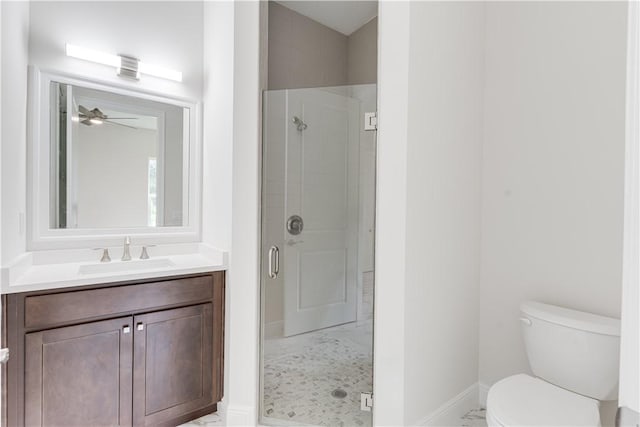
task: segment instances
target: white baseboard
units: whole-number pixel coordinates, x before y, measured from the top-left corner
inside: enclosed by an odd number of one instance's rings
[[[246,427],[251,426],[257,426],[257,420],[255,410],[255,408],[249,406],[229,405],[226,407],[225,420],[225,426],[231,427],[232,426]]]
[[[270,339],[279,338],[283,337],[284,331],[284,321],[275,321],[264,324],[264,335],[265,339]]]
[[[226,401],[223,396],[223,398],[217,405],[217,414],[224,420],[226,420],[226,416],[228,407],[228,405]]]
[[[439,408],[431,414],[419,421],[416,425],[421,426],[459,426],[461,417],[470,411],[478,408],[479,384],[475,383],[445,403]]]
[[[482,408],[486,408],[487,398],[490,387],[489,385],[483,383],[479,383],[478,392],[478,398],[479,406]]]

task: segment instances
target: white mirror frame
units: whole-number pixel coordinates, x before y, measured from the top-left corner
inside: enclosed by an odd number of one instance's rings
[[[28,189],[27,212],[28,221],[27,250],[42,250],[105,247],[121,245],[123,236],[129,236],[134,240],[134,244],[160,244],[197,242],[201,240],[202,149],[201,110],[200,103],[184,99],[165,97],[160,94],[139,90],[133,90],[127,86],[92,80],[65,73],[41,70],[35,67],[29,67],[28,139],[27,168],[28,172],[27,191]],[[174,105],[190,110],[188,127],[189,131],[188,146],[183,149],[189,161],[188,168],[183,169],[183,184],[188,183],[188,198],[184,203],[188,204],[188,224],[183,226],[114,228],[54,229],[50,228],[50,151],[51,143],[50,84],[53,81]]]

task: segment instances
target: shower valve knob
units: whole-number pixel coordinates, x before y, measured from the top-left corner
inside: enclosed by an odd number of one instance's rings
[[[286,223],[288,233],[292,235],[298,235],[302,232],[304,225],[304,223],[301,217],[297,215],[292,215],[287,221],[287,225]]]

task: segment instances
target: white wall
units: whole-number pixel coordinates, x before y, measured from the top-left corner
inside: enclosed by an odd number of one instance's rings
[[[204,37],[203,113],[203,197],[202,234],[203,242],[227,251],[231,248],[232,173],[234,70],[234,4],[230,1],[205,2],[203,18],[204,24]],[[231,376],[230,340],[228,333],[225,339],[224,393],[223,402],[219,407],[220,413],[226,413],[229,401],[228,392],[232,381]],[[227,297],[225,303],[225,326],[230,330],[231,297]],[[227,288],[232,283],[227,277]]]
[[[226,9],[224,17],[233,21],[234,52],[233,108],[232,211],[233,212],[230,266],[228,274],[227,297],[227,322],[225,326],[228,365],[225,398],[227,402],[227,425],[255,425],[257,419],[258,387],[259,289],[259,276],[260,172],[260,136],[261,132],[260,103],[261,79],[260,47],[260,4],[256,2],[234,2],[232,11]]]
[[[2,266],[25,251],[26,168],[27,94],[27,72],[29,37],[29,2],[2,2],[2,33],[1,37],[2,49],[2,103],[3,119],[1,155],[2,165]]]
[[[626,2],[496,2],[487,4],[485,107],[482,191],[482,266],[480,300],[480,382],[488,386],[508,375],[529,370],[518,321],[518,304],[530,299],[616,317],[620,316],[621,284],[625,107]]]
[[[78,175],[74,177],[77,187],[77,220],[79,228],[91,228],[126,227],[131,226],[146,227],[148,222],[148,158],[158,158],[158,134],[157,130],[141,129],[132,129],[108,124],[89,126],[78,124],[77,138],[74,142]]]
[[[231,211],[232,197],[231,192],[232,170],[233,106],[234,58],[234,24],[233,19],[234,7],[232,1],[217,1],[204,3],[204,41],[203,114],[203,199],[202,232],[203,242],[227,251],[231,248]]]
[[[477,381],[478,332],[478,291],[480,235],[480,195],[482,120],[484,4],[475,2],[420,2],[411,4],[408,126],[407,175],[405,348],[405,410],[407,423],[413,423],[436,411],[444,402],[475,385]]]
[[[640,413],[640,340],[640,197],[640,26],[640,4],[634,2],[629,4],[629,25],[627,77],[627,118],[625,180],[624,260],[623,267],[623,292],[622,313],[619,406],[629,408]]]
[[[478,341],[477,335],[480,228],[480,198],[483,60],[484,6],[478,2],[380,3],[379,126],[377,209],[375,347],[374,394],[376,398],[375,425],[403,425],[441,423],[438,410],[449,400],[467,391],[467,405],[474,405],[476,396]]]
[[[404,364],[405,346],[405,318],[404,314],[406,281],[405,270],[405,246],[407,231],[404,225],[407,213],[407,124],[409,89],[409,32],[410,2],[380,2],[378,24],[378,145],[377,156],[375,281],[374,320],[374,383],[375,409],[373,413],[373,424],[377,426],[396,426],[405,425],[405,413],[404,409],[406,373]]]
[[[31,2],[30,61],[33,65],[92,77],[145,90],[156,91],[164,94],[201,100],[202,92],[203,55],[203,2],[157,1],[151,3],[146,1],[118,2],[107,1],[49,2]],[[113,68],[65,56],[65,42],[105,52],[132,55],[145,62],[181,71],[183,75],[183,82],[175,82],[144,75],[138,82],[117,77]]]

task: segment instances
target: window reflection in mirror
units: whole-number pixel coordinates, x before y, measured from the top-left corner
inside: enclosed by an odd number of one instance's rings
[[[51,125],[50,228],[78,228],[82,229],[181,226],[188,226],[188,181],[184,172],[188,167],[188,149],[183,141],[188,141],[189,109],[170,104],[51,81]]]

